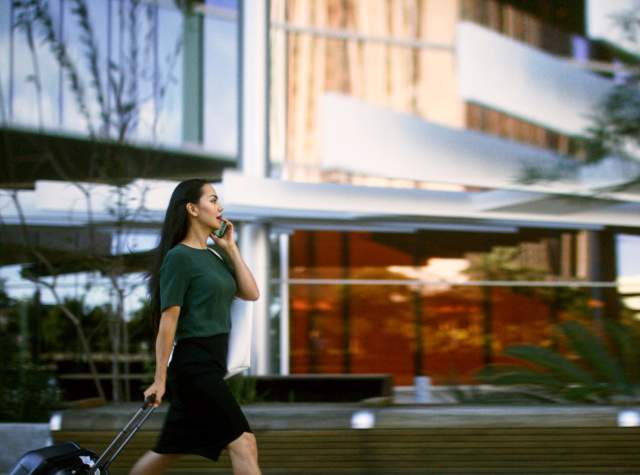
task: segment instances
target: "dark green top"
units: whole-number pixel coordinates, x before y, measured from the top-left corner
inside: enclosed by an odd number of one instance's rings
[[[160,296],[161,310],[177,305],[181,307],[176,333],[176,341],[188,337],[211,336],[230,332],[230,307],[237,290],[234,272],[228,256],[218,249],[215,250],[223,257],[224,261],[207,249],[198,249],[179,243],[167,252],[160,270]]]

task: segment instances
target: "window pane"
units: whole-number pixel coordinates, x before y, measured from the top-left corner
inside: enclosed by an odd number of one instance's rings
[[[575,270],[585,266],[575,261],[582,253],[577,251],[584,240],[576,238],[576,232],[524,229],[501,234],[434,231],[407,234],[328,231],[295,231],[290,239],[290,279],[341,279],[330,283],[290,282],[289,288],[291,351],[291,372],[391,373],[398,385],[413,384],[414,374],[429,375],[435,384],[477,384],[476,373],[487,364],[514,362],[503,355],[508,347],[521,344],[534,344],[565,351],[553,330],[554,325],[570,319],[588,323],[616,314],[607,295],[616,289],[599,289],[561,285],[556,287],[540,286],[539,281],[580,281]],[[382,283],[365,283],[361,280],[376,280]]]
[[[11,0],[0,0],[0,120],[8,119],[9,107],[9,85],[10,63],[10,12]]]
[[[158,35],[158,96],[157,123],[156,127],[158,141],[163,144],[170,145],[181,145],[182,137],[183,112],[182,108],[183,68],[183,57],[182,50],[179,46],[182,34],[183,22],[182,14],[177,10],[170,8],[159,8],[158,19],[161,34]]]
[[[91,128],[96,132],[100,131],[103,125],[103,120],[101,114],[106,106],[106,74],[107,20],[109,16],[109,2],[89,2],[86,15],[76,12],[71,2],[65,2],[64,19],[64,30],[63,37],[71,63],[79,78],[79,85],[73,85],[66,70],[65,72],[63,92],[64,126],[66,130],[81,133],[87,133]],[[93,54],[97,56],[95,71],[88,56]],[[89,25],[88,31],[83,30],[81,23],[87,20]],[[102,98],[102,107],[98,101],[98,97]]]
[[[237,41],[237,17],[212,15],[205,18],[205,71],[204,84],[205,98],[204,121],[204,147],[213,152],[226,155],[235,155],[237,147],[238,120],[237,111],[238,92],[237,73],[238,48]],[[215,2],[219,3],[230,4],[234,2]]]
[[[59,66],[51,52],[49,45],[42,40],[43,35],[42,30],[37,23],[31,22],[33,38],[33,50],[29,45],[28,37],[24,28],[18,27],[14,29],[14,48],[13,82],[14,86],[13,109],[13,121],[24,126],[36,127],[40,125],[49,128],[58,126],[59,113]],[[48,4],[49,11],[56,26],[59,20],[59,1],[53,1]],[[41,87],[41,95],[37,94],[37,81]],[[16,19],[20,9],[15,9]]]

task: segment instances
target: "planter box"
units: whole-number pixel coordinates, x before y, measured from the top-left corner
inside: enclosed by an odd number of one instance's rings
[[[293,374],[284,376],[273,375],[252,377],[256,383],[256,394],[267,401],[276,402],[357,402],[365,399],[392,397],[393,379],[390,374]]]

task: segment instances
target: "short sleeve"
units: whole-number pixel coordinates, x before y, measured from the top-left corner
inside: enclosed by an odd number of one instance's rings
[[[168,253],[165,258],[160,270],[160,295],[161,311],[171,306],[183,306],[184,297],[187,289],[189,280],[188,267],[186,256],[180,254]]]

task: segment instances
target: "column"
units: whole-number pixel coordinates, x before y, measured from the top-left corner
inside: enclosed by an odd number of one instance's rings
[[[238,33],[239,55],[239,100],[238,169],[246,175],[258,177],[267,177],[269,165],[268,122],[268,46],[269,0],[246,0],[239,3],[239,24]],[[252,305],[254,324],[254,329],[252,374],[261,375],[269,373],[270,350],[269,313],[270,288],[269,275],[269,230],[267,224],[255,222],[246,222],[241,225],[240,240],[241,253],[254,274],[261,293],[260,299]]]

